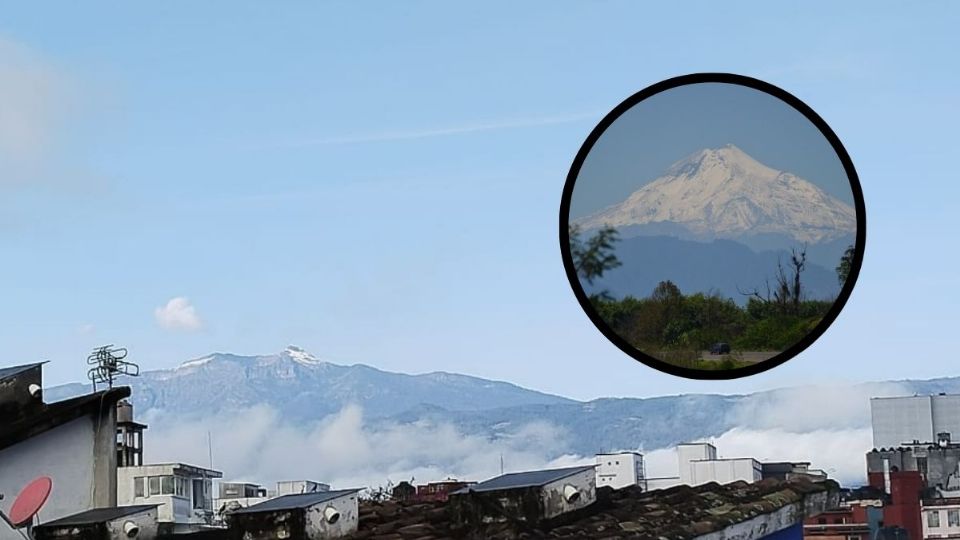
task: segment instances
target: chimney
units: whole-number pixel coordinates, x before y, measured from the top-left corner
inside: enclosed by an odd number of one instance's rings
[[[884,490],[888,495],[891,494],[891,486],[890,467],[890,463],[888,458],[884,458],[883,461]]]

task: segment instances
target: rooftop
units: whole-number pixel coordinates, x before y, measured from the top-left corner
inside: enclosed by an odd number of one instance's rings
[[[506,474],[474,485],[454,493],[479,492],[528,487],[539,487],[581,472],[594,469],[594,465],[583,466]]]
[[[348,495],[358,493],[360,489],[348,489],[342,490],[286,495],[279,497],[235,511],[231,514],[248,514],[264,512],[280,511],[306,508]]]
[[[34,368],[43,364],[43,362],[35,363],[3,368],[0,368],[0,380],[2,380],[14,376],[23,372]]]
[[[117,387],[112,389],[96,392],[82,396],[49,404],[45,404],[35,412],[31,411],[0,423],[0,450],[7,447],[89,414],[101,414],[106,411],[113,410],[117,401],[130,396],[130,389],[126,387]]]
[[[758,538],[775,531],[771,526],[783,526],[770,520],[772,514],[783,513],[800,522],[806,517],[836,506],[840,487],[831,480],[815,483],[804,479],[783,481],[769,479],[754,483],[737,482],[725,485],[711,483],[695,487],[681,486],[643,493],[636,487],[615,491],[603,486],[597,490],[597,503],[572,515],[566,523],[548,530],[533,529],[521,523],[494,523],[481,530],[459,531],[442,503],[361,502],[359,529],[352,539],[382,538],[436,540],[459,537],[501,540],[520,538],[578,539],[587,538],[613,538],[645,540],[691,540],[722,531],[735,524],[740,532],[746,534],[747,529]]]

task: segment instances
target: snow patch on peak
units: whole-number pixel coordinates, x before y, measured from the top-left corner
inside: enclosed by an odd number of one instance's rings
[[[210,355],[208,356],[183,362],[179,367],[178,365],[178,369],[186,369],[198,367],[206,364],[215,359],[215,355]]]
[[[298,363],[305,365],[320,365],[325,363],[301,348],[293,345],[286,348],[283,354]]]

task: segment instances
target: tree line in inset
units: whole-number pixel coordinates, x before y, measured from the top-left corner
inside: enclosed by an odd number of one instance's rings
[[[672,362],[697,367],[717,367],[716,363],[706,363],[701,360],[701,353],[717,343],[728,343],[737,357],[737,351],[781,351],[796,343],[814,329],[832,306],[834,300],[815,300],[807,298],[802,276],[807,264],[805,248],[792,249],[786,265],[780,260],[773,272],[773,283],[768,280],[764,290],[757,288],[739,291],[748,299],[743,306],[719,294],[699,292],[685,295],[671,280],[662,280],[646,298],[627,297],[614,299],[606,290],[589,296],[590,301],[598,314],[611,329],[633,346],[647,354]],[[613,251],[618,238],[616,229],[606,226],[584,240],[575,225],[569,228],[570,251],[578,277],[590,285],[602,277],[604,273],[622,265]],[[849,246],[836,267],[838,280],[842,286],[848,277],[854,256],[853,246]],[[727,359],[721,367],[738,367],[736,359]]]

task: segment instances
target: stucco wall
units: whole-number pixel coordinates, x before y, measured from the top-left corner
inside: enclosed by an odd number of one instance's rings
[[[124,530],[124,526],[128,521],[133,522],[140,527],[140,531],[136,538],[139,540],[154,540],[158,534],[158,525],[156,509],[153,509],[108,522],[106,526],[108,532],[112,538],[127,538]]]
[[[565,513],[588,506],[596,501],[596,493],[595,472],[592,468],[553,482],[544,486],[541,491],[541,498],[543,505],[543,518],[550,519]],[[563,495],[563,490],[565,485],[572,485],[580,491],[579,499],[571,503],[566,500]]]
[[[356,531],[358,527],[358,501],[357,494],[351,494],[310,507],[306,511],[306,530],[308,540],[328,539],[341,537]],[[328,523],[324,518],[323,513],[328,506],[334,507],[341,515],[335,524]]]
[[[622,453],[618,454],[601,454],[596,456],[596,487],[607,486],[616,489],[638,484],[642,477],[642,457],[633,453]]]
[[[93,508],[96,490],[101,495],[110,488],[110,480],[100,474],[100,483],[95,491],[94,453],[94,421],[89,417],[83,417],[64,424],[14,446],[0,450],[0,492],[6,496],[0,503],[0,508],[8,513],[14,499],[23,487],[38,476],[50,476],[54,482],[50,497],[39,513],[40,520],[47,522]],[[23,540],[21,536],[0,522],[0,540]],[[116,429],[107,424],[106,430]]]

